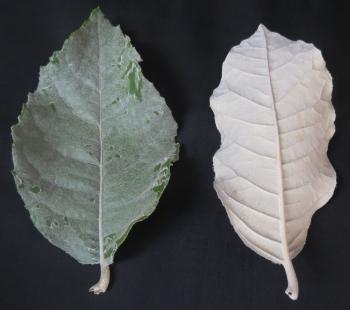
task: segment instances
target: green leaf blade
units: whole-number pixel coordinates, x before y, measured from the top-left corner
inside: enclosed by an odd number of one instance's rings
[[[119,27],[113,27],[103,16],[100,10],[96,9],[85,23],[67,39],[61,51],[55,52],[46,66],[41,68],[38,89],[30,95],[17,124],[12,128],[13,146],[14,175],[18,190],[25,203],[35,226],[48,240],[68,253],[83,264],[112,264],[114,254],[134,224],[150,215],[154,210],[160,197],[159,186],[165,187],[169,180],[171,163],[176,160],[177,148],[175,141],[177,126],[168,107],[153,85],[143,76],[139,65],[140,57],[132,46],[128,37],[124,36]],[[159,164],[163,169],[155,169]]]

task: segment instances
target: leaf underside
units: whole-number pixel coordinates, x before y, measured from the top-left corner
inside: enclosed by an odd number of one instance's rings
[[[261,25],[252,36],[231,49],[223,64],[221,82],[214,91],[210,100],[217,127],[221,134],[221,146],[213,158],[215,177],[214,186],[235,230],[245,244],[257,253],[275,263],[284,265],[288,279],[293,278],[294,271],[290,262],[303,248],[312,216],[316,210],[324,205],[333,194],[336,183],[336,174],[327,157],[328,142],[334,133],[335,112],[331,103],[332,79],[326,68],[320,51],[310,44],[300,41],[292,41],[276,33],[270,31]]]
[[[119,27],[113,27],[103,16],[100,10],[96,9],[85,23],[66,40],[61,51],[55,52],[46,66],[41,68],[38,88],[33,94],[29,94],[28,101],[23,107],[18,124],[12,128],[13,144],[14,177],[20,194],[35,226],[48,240],[83,264],[112,263],[114,254],[134,224],[150,215],[154,210],[164,189],[169,181],[171,163],[176,160],[178,149],[175,139],[177,126],[168,107],[153,85],[142,74],[138,63],[141,59]]]

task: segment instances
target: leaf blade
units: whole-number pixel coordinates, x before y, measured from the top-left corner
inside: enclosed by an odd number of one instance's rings
[[[325,66],[321,53],[312,45],[300,41],[294,42],[268,30],[262,24],[253,35],[231,50],[223,64],[222,80],[211,96],[211,107],[215,115],[216,124],[221,134],[222,144],[214,157],[215,182],[214,186],[220,199],[227,210],[232,224],[244,243],[260,255],[276,263],[284,265],[291,288],[288,292],[292,299],[296,299],[298,294],[298,286],[291,260],[301,251],[306,239],[306,234],[313,213],[328,201],[332,195],[336,184],[335,173],[327,158],[328,143],[334,132],[334,110],[331,104],[331,78]],[[304,199],[298,203],[296,196]]]
[[[64,250],[83,264],[111,264],[115,253],[135,223],[149,216],[154,210],[162,193],[153,190],[161,185],[163,190],[169,181],[171,163],[176,160],[177,147],[175,140],[177,126],[168,107],[153,85],[143,76],[139,65],[140,57],[120,28],[111,25],[97,8],[85,23],[66,40],[61,51],[55,52],[46,66],[41,68],[38,89],[30,95],[17,124],[12,127],[14,172],[17,187],[36,227],[50,242]],[[161,169],[155,170],[155,166],[169,163]]]

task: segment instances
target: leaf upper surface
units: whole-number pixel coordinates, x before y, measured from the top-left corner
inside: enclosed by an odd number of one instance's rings
[[[177,126],[168,107],[153,85],[143,76],[139,65],[140,57],[120,28],[112,26],[103,16],[100,10],[96,9],[85,23],[67,39],[61,51],[55,52],[47,65],[41,68],[38,89],[28,96],[28,101],[24,106],[17,125],[12,128],[14,175],[18,189],[36,227],[46,238],[84,264],[96,264],[103,260],[108,264],[112,263],[115,251],[125,239],[133,224],[149,216],[154,210],[163,191],[169,180],[171,163],[176,159],[178,148],[175,139]]]

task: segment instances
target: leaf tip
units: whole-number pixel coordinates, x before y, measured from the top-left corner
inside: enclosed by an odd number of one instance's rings
[[[257,31],[263,31],[268,30],[264,24],[260,23],[258,26]]]
[[[90,14],[90,18],[91,18],[98,15],[103,15],[103,13],[99,5],[97,6],[92,10]]]

